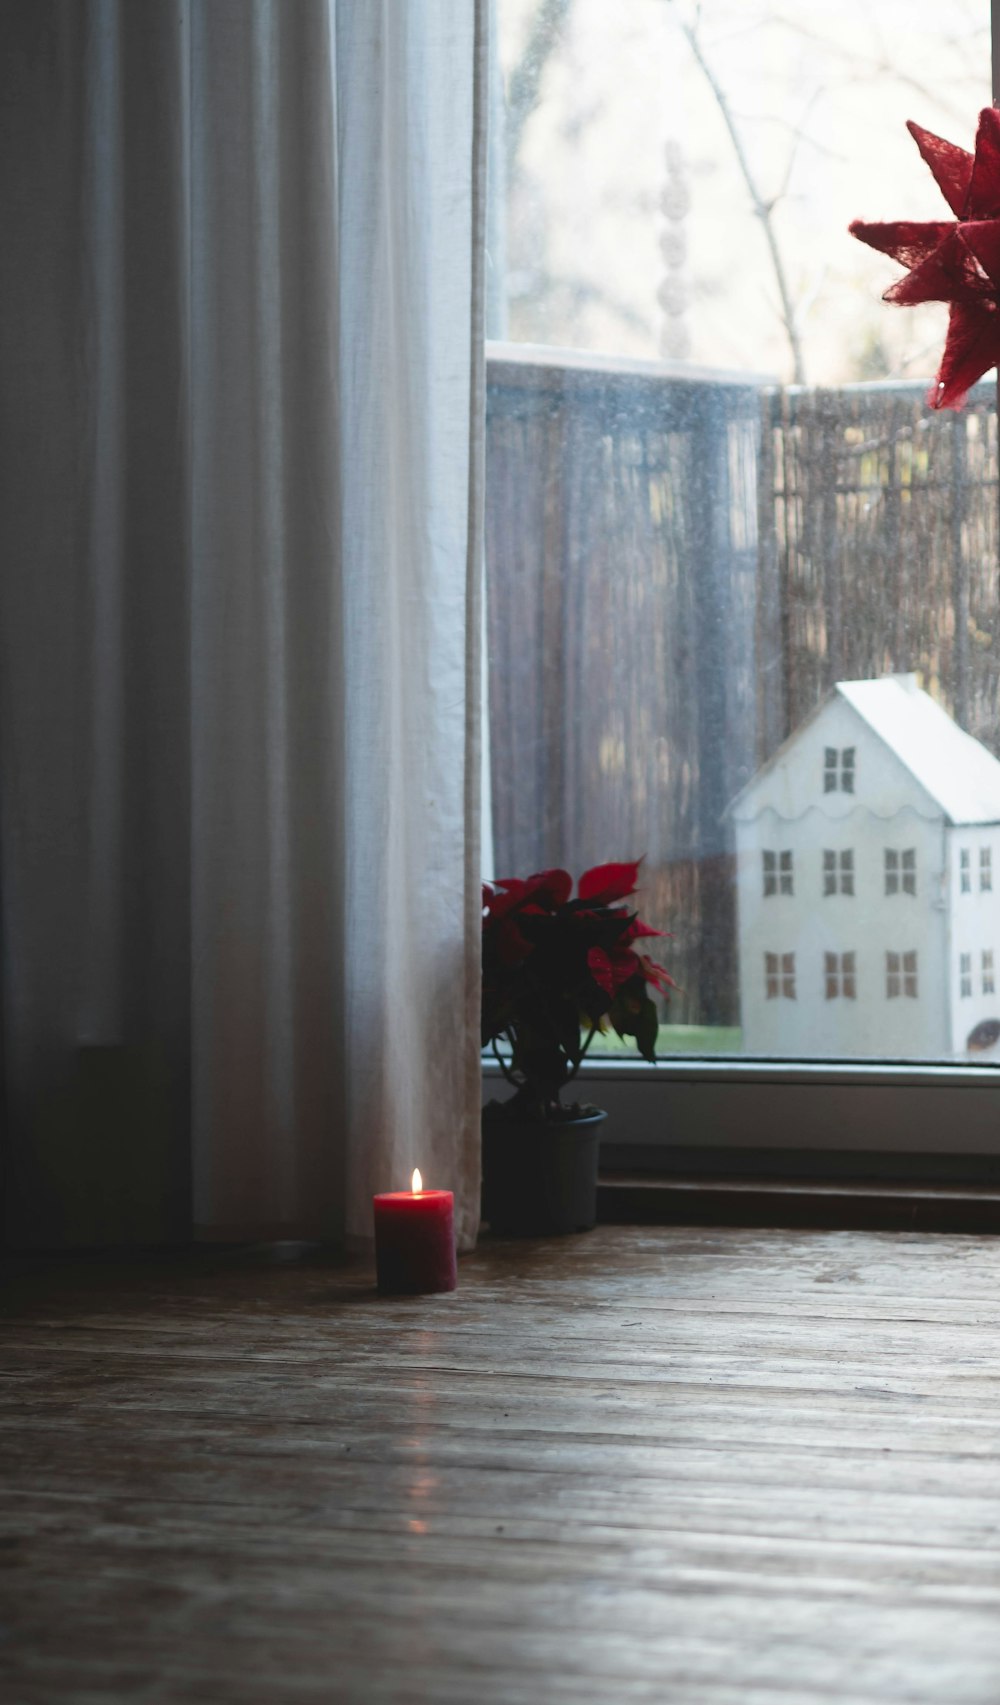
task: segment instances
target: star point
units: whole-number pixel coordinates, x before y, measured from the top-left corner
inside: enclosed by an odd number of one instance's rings
[[[849,233],[908,268],[906,274],[885,291],[884,300],[903,307],[930,301],[947,302],[950,308],[948,334],[938,373],[927,401],[932,408],[961,408],[972,385],[1000,359],[1000,111],[985,107],[980,115],[973,155],[911,121],[907,126],[955,218],[939,221],[852,222]]]

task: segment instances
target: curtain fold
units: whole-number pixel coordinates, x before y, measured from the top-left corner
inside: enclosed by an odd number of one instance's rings
[[[14,0],[0,43],[0,732],[0,821],[7,1238],[16,1247],[215,1237],[365,1237],[373,1189],[406,1186],[412,1167],[455,1191],[461,1245],[473,1242],[478,1219],[478,966],[485,0],[147,0]]]

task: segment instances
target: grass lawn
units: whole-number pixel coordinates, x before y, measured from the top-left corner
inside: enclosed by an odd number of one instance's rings
[[[657,1046],[657,1055],[673,1055],[740,1054],[742,1050],[742,1033],[740,1027],[722,1027],[667,1024],[659,1027]],[[588,1052],[588,1057],[621,1056],[637,1057],[634,1042],[621,1040],[612,1033],[596,1037]]]

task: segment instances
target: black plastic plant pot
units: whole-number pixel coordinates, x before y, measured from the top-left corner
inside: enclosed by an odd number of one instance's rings
[[[600,1128],[607,1116],[605,1111],[588,1106],[575,1117],[549,1121],[527,1122],[510,1119],[503,1103],[492,1102],[483,1109],[483,1215],[493,1233],[502,1236],[541,1236],[590,1230],[596,1223],[596,1194]]]

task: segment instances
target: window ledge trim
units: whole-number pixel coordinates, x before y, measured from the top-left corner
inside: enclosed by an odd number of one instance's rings
[[[576,1081],[657,1082],[774,1083],[810,1085],[837,1084],[950,1087],[1000,1090],[1000,1066],[972,1064],[801,1060],[752,1060],[678,1056],[651,1064],[642,1060],[590,1059],[583,1062]],[[495,1060],[483,1058],[483,1078],[501,1080],[502,1073]]]

